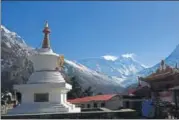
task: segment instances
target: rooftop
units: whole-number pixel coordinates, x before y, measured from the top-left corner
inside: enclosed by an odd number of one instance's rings
[[[153,80],[162,79],[162,80],[168,77],[173,76],[177,74],[179,74],[179,70],[176,63],[176,67],[174,68],[170,67],[169,65],[165,64],[163,60],[162,59],[160,67],[156,70],[157,71],[148,76],[144,78],[143,77],[139,77],[140,80],[147,80],[148,81],[149,80]]]
[[[75,103],[81,103],[93,101],[107,101],[111,99],[118,94],[109,94],[107,95],[101,95],[91,96],[80,98],[72,99],[68,100],[68,102]]]

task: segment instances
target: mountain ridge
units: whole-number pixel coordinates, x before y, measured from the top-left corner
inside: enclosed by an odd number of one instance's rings
[[[153,72],[157,72],[155,71],[160,67],[160,63],[161,61],[158,62],[158,63],[153,66],[149,68],[147,68],[137,73],[135,73],[137,74],[126,79],[127,82],[131,84],[128,84],[128,88],[130,86],[134,87],[132,86],[136,86],[136,84],[138,80],[137,81],[138,76],[143,77],[147,76],[153,73]],[[177,63],[179,68],[179,43],[178,46],[177,44],[175,48],[164,60],[165,64],[166,64],[174,68],[174,66],[175,68]],[[123,84],[122,82],[121,84]],[[127,84],[126,82],[125,84]]]
[[[3,91],[8,89],[12,89],[12,85],[17,84],[22,84],[27,82],[29,77],[32,74],[33,70],[32,62],[27,59],[27,56],[32,55],[37,51],[33,48],[28,46],[22,38],[14,32],[12,32],[3,26],[1,26],[2,42],[2,55],[1,60],[2,66],[1,64],[2,72],[1,70],[2,78],[2,83]],[[121,92],[124,88],[116,81],[114,81],[109,77],[105,75],[101,74],[89,69],[86,67],[80,64],[78,64],[68,60],[65,60],[64,69],[65,67],[64,72],[66,75],[73,76],[77,77],[82,87],[86,88],[90,86],[92,86],[94,93],[100,93],[98,92],[106,93]]]
[[[91,69],[95,71],[109,76],[115,79],[122,81],[126,79],[126,77],[133,75],[138,72],[142,70],[147,67],[144,66],[132,57],[132,55],[128,54],[124,54],[118,57],[116,56],[110,56],[110,55],[98,57],[89,58],[76,60],[78,63],[82,64]]]
[[[70,77],[75,76],[77,77],[81,85],[85,88],[92,86],[96,92],[111,93],[119,93],[123,91],[127,86],[137,83],[137,76],[146,76],[150,74],[154,71],[159,67],[160,63],[157,64],[152,67],[147,67],[142,64],[134,59],[135,54],[126,53],[120,56],[116,56],[106,55],[100,57],[84,59],[80,59],[73,61],[65,59],[64,70],[63,72]],[[37,50],[32,47],[28,46],[22,38],[16,33],[9,30],[4,26],[1,25],[1,33],[2,37],[1,44],[1,72],[2,82],[3,88],[12,88],[12,84],[21,84],[26,82],[33,71],[32,63],[27,58],[28,55],[33,55]],[[166,63],[174,67],[178,63],[179,65],[179,43],[171,54],[166,57],[165,60]],[[99,65],[96,64],[99,62]]]

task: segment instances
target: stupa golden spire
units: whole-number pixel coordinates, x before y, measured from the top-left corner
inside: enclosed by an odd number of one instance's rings
[[[43,31],[44,35],[44,39],[42,44],[42,48],[50,48],[50,44],[49,37],[50,30],[48,26],[48,22],[46,20],[45,26]]]

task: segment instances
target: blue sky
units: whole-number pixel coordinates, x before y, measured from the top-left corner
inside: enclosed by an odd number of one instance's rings
[[[51,37],[50,35],[51,45],[56,53],[64,54],[66,58],[73,60],[91,57],[99,57],[105,55],[112,55],[119,56],[126,53],[136,53],[136,59],[146,65],[152,66],[169,55],[179,42],[179,2],[141,2],[133,1],[123,2],[119,1],[113,2],[69,2],[56,1],[50,2],[51,1],[35,2],[30,1],[28,2],[8,2],[2,2],[2,24],[12,31],[14,31],[20,35],[30,46],[39,47],[43,38],[43,35],[42,31],[44,26],[44,22],[48,20],[51,31]]]

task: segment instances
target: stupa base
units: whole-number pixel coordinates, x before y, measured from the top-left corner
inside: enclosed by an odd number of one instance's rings
[[[68,104],[64,103],[63,104],[57,103],[41,103],[27,104],[23,103],[25,104],[22,104],[13,109],[9,110],[8,113],[9,115],[24,114],[34,114],[49,113],[69,113],[73,112],[76,113],[81,112],[81,108],[75,107],[76,106],[72,104]]]

